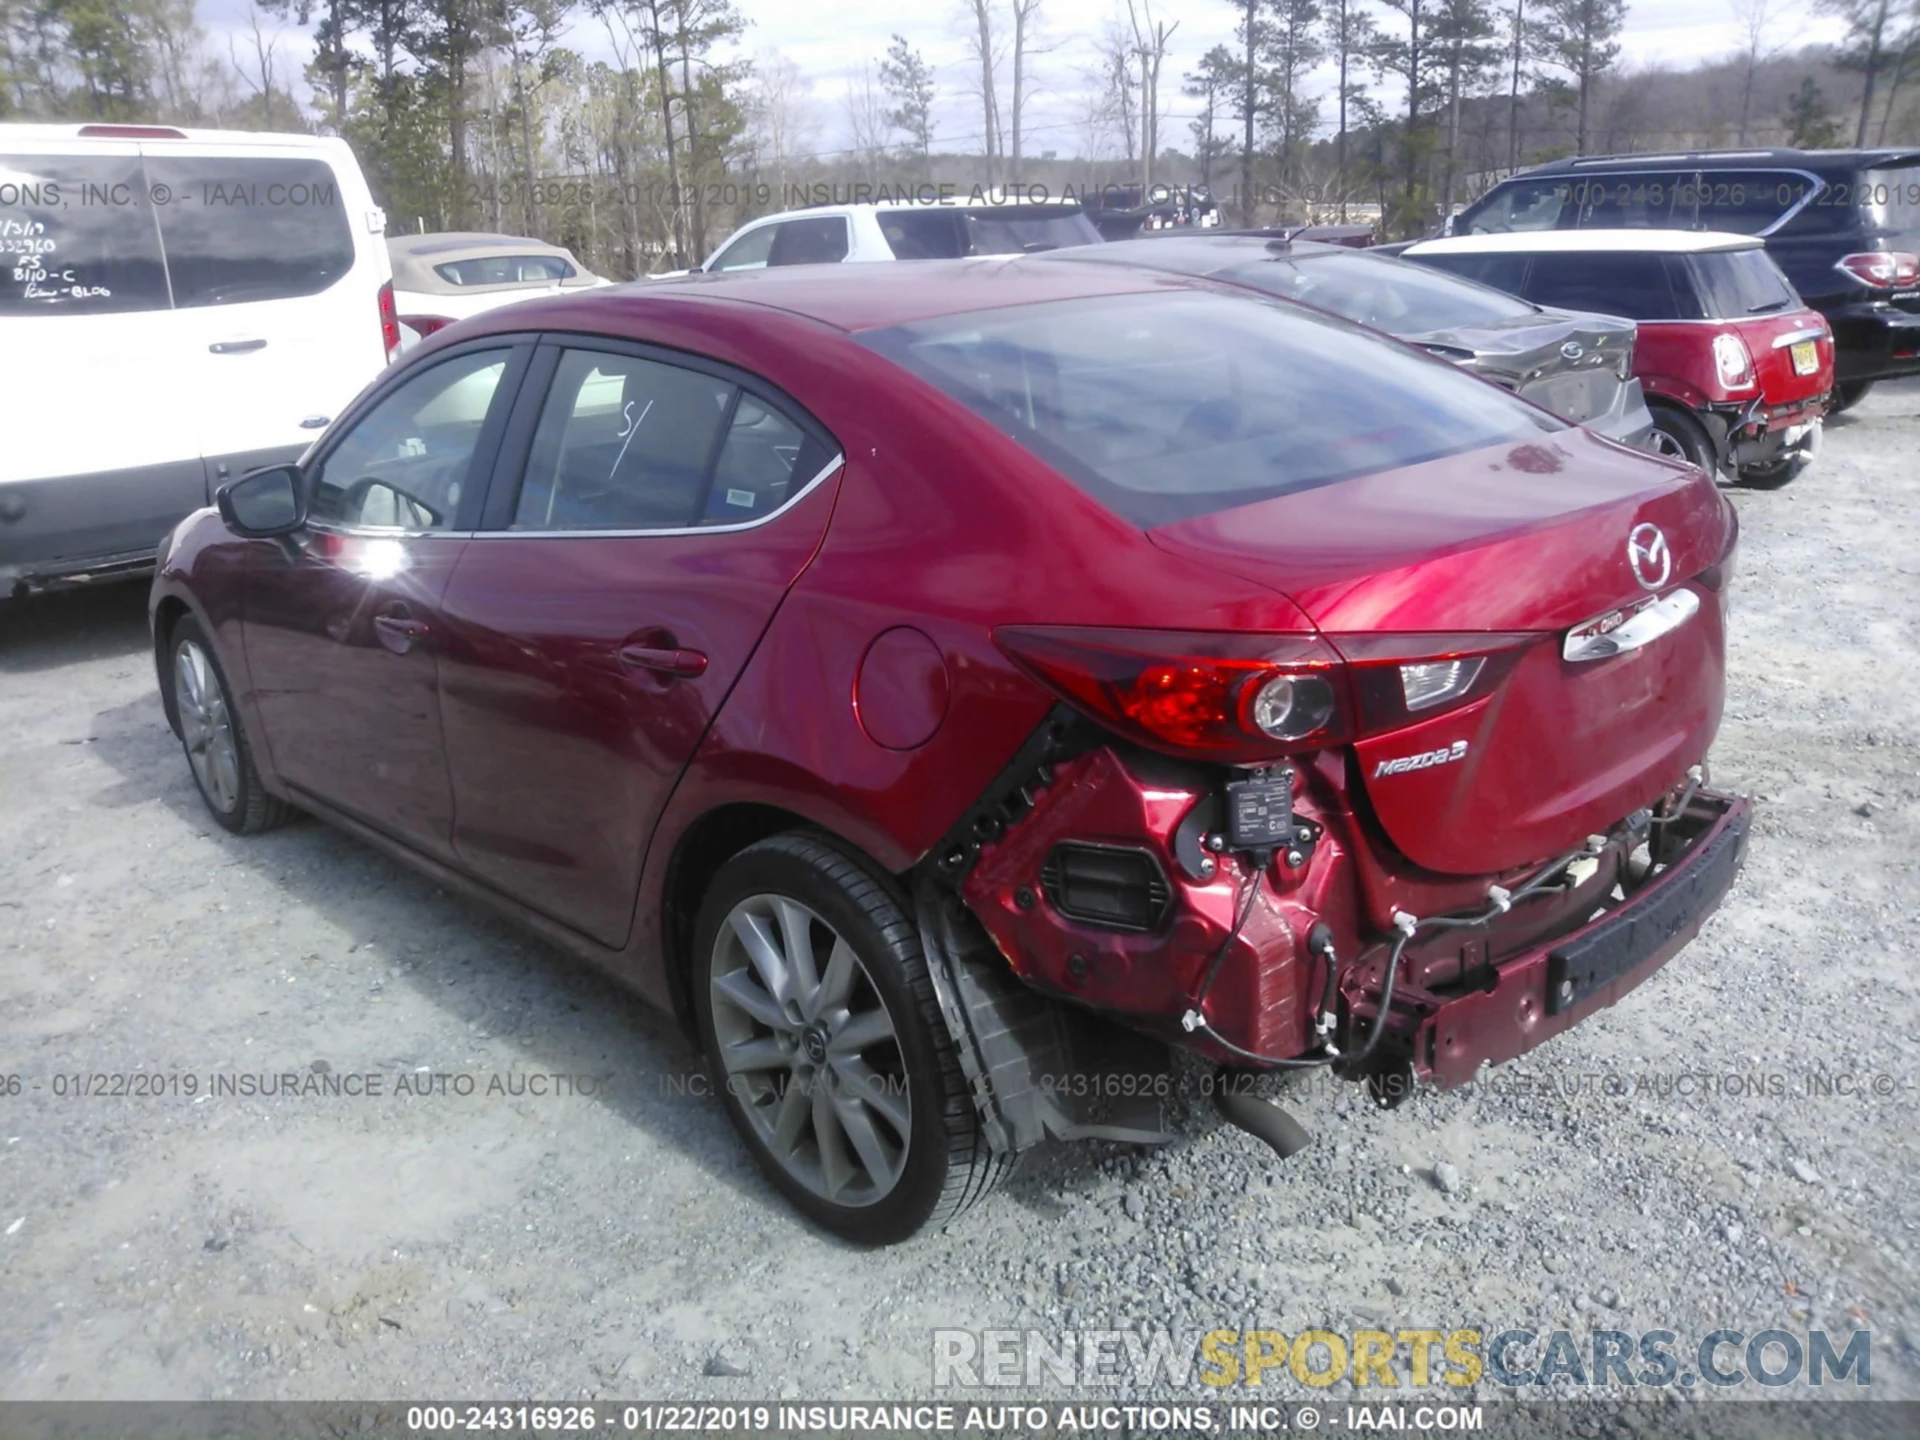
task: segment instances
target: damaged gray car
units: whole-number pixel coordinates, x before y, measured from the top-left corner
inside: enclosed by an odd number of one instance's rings
[[[1604,437],[1654,453],[1674,454],[1677,447],[1654,423],[1631,367],[1636,324],[1626,318],[1549,310],[1499,291],[1399,259],[1341,246],[1247,236],[1183,236],[1142,238],[1054,253],[1062,261],[1124,264],[1232,283],[1318,308],[1398,337],[1450,361]]]

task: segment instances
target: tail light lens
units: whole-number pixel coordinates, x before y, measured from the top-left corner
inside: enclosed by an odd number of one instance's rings
[[[1000,648],[1048,688],[1115,733],[1155,750],[1235,764],[1264,764],[1295,750],[1341,742],[1351,733],[1338,656],[1318,637],[1050,627],[1004,627],[994,632]]]
[[[1905,252],[1864,252],[1847,255],[1835,263],[1837,268],[1872,289],[1890,290],[1904,288],[1920,284],[1920,256]]]
[[[1335,745],[1432,717],[1491,691],[1532,636],[1511,634],[1318,636],[1048,627],[1002,627],[993,636],[1002,650],[1048,688],[1114,733],[1155,750],[1230,764],[1265,764],[1292,753]]]
[[[388,361],[392,360],[400,348],[401,336],[393,287],[390,281],[382,284],[378,293],[378,309],[383,343]]]
[[[1739,335],[1729,332],[1715,335],[1712,348],[1719,380],[1724,388],[1737,389],[1751,387],[1754,382],[1754,372],[1751,354]]]

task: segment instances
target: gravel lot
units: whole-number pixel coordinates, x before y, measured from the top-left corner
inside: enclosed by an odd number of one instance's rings
[[[950,1232],[880,1254],[850,1250],[801,1224],[759,1180],[715,1103],[690,1091],[695,1059],[670,1026],[603,982],[316,822],[235,840],[207,819],[156,699],[140,586],[0,603],[0,1072],[21,1077],[0,1139],[0,1396],[319,1399],[486,1396],[924,1397],[935,1328],[1459,1327],[1675,1329],[1684,1348],[1713,1328],[1874,1329],[1874,1397],[1920,1398],[1920,1137],[1915,1126],[1920,729],[1920,386],[1884,387],[1831,427],[1820,465],[1783,492],[1734,492],[1743,523],[1727,718],[1714,758],[1715,779],[1760,801],[1749,869],[1697,943],[1625,1002],[1468,1092],[1424,1093],[1396,1112],[1373,1114],[1359,1088],[1302,1081],[1291,1102],[1319,1142],[1285,1164],[1196,1108],[1188,1141],[1154,1153],[1090,1146],[1048,1151]],[[383,1096],[208,1096],[212,1076],[326,1072],[382,1076]],[[59,1095],[56,1077],[140,1071],[169,1092],[145,1097]],[[488,1094],[535,1076],[569,1076],[572,1093]],[[396,1095],[396,1078],[438,1075],[446,1094]],[[1808,1094],[1823,1073],[1860,1093]]]

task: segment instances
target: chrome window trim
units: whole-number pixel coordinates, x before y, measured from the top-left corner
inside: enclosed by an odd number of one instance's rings
[[[817,474],[773,511],[750,520],[727,524],[636,529],[519,529],[479,530],[468,533],[470,538],[480,540],[550,538],[623,538],[678,537],[735,533],[755,529],[770,523],[797,505],[844,465],[845,452],[836,452]]]

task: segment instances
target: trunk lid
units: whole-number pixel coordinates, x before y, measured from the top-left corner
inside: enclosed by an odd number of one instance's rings
[[[1630,374],[1636,328],[1634,322],[1614,317],[1543,311],[1536,314],[1467,327],[1434,331],[1414,338],[1416,343],[1443,351],[1472,350],[1474,357],[1465,367],[1574,422],[1583,423],[1610,410],[1623,379]]]
[[[1362,740],[1353,747],[1358,783],[1390,840],[1412,863],[1440,873],[1492,875],[1558,853],[1658,797],[1703,756],[1718,726],[1724,686],[1721,592],[1696,580],[1719,560],[1734,536],[1733,512],[1699,471],[1636,455],[1573,428],[1533,443],[1483,450],[1311,489],[1151,531],[1162,548],[1285,592],[1349,658],[1377,654],[1381,636],[1408,636],[1410,654],[1424,637],[1481,635],[1504,652],[1505,673],[1493,689],[1466,705]],[[1598,662],[1566,663],[1560,645],[1568,628],[1685,586],[1701,600],[1697,615],[1644,649]],[[1639,526],[1657,526],[1667,552],[1633,566],[1627,544]],[[1454,653],[1472,653],[1476,639],[1449,643]]]
[[[1831,332],[1819,313],[1801,307],[1786,312],[1731,322],[1731,328],[1740,335],[1752,357],[1760,394],[1768,408],[1800,402],[1828,393],[1834,382],[1834,347]],[[1795,361],[1796,351],[1813,359],[1813,368],[1803,373]]]

